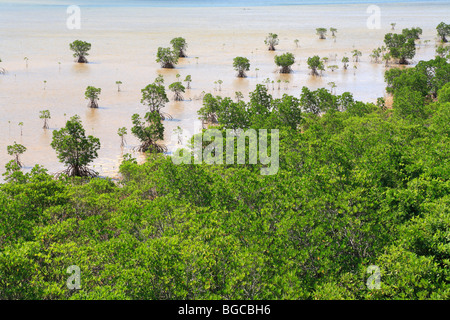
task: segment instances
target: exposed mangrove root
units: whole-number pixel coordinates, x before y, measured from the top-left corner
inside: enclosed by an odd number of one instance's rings
[[[203,127],[211,125],[215,125],[219,123],[217,115],[214,113],[212,113],[207,115],[206,119],[203,119],[202,122]]]
[[[97,177],[98,175],[97,171],[92,170],[87,167],[75,166],[71,166],[66,169],[62,171],[57,173],[55,176],[57,178],[63,174],[68,176],[69,177]]]
[[[98,108],[98,105],[97,100],[90,100],[88,104],[88,107],[91,108]]]
[[[134,149],[140,152],[162,153],[164,153],[168,150],[166,146],[162,144],[157,144],[156,142],[152,141],[147,141]]]
[[[163,112],[159,112],[160,116],[161,116],[161,120],[172,120],[173,118],[170,114]]]
[[[19,168],[22,168],[23,167],[23,163],[19,160],[18,155],[14,160],[14,161]]]
[[[291,73],[292,70],[290,66],[283,66],[285,67],[281,67],[280,72],[281,73],[285,74],[287,73]]]
[[[80,55],[76,61],[78,63],[88,63],[88,60],[85,58],[87,57],[81,56]]]
[[[174,96],[174,100],[177,101],[183,101],[183,96],[180,94],[182,93],[176,92]]]
[[[7,70],[5,68],[1,68],[0,66],[0,74],[4,75],[7,74]]]
[[[242,78],[246,78],[247,76],[244,70],[240,70],[237,75],[237,77]]]
[[[163,68],[167,68],[171,69],[175,68],[175,65],[171,62],[163,62],[162,64],[161,62],[161,67]]]

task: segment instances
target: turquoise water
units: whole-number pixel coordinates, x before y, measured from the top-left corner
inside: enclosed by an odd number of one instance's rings
[[[74,4],[87,7],[111,6],[112,7],[134,7],[138,6],[147,7],[240,7],[263,6],[278,6],[301,5],[346,4],[373,4],[396,3],[418,2],[423,3],[445,3],[449,0],[435,0],[431,1],[417,0],[404,1],[386,0],[321,0],[317,1],[309,0],[224,0],[132,0],[128,1],[120,0],[95,0],[91,1],[81,0],[70,0],[72,1],[61,0],[0,0],[0,4],[13,5],[21,4],[26,5],[35,5],[66,6]]]

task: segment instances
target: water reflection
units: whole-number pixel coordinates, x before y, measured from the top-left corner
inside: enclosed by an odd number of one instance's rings
[[[81,75],[89,75],[90,73],[90,68],[89,64],[83,63],[74,63],[72,66],[72,71],[74,74]]]

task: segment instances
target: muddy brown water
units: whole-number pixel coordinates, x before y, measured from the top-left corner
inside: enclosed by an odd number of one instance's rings
[[[142,161],[142,156],[132,150],[139,143],[131,134],[131,116],[135,113],[144,114],[146,109],[140,102],[142,88],[153,82],[158,74],[164,75],[166,86],[175,81],[178,72],[183,80],[188,74],[192,77],[191,89],[184,94],[184,101],[174,102],[172,92],[167,92],[171,100],[163,110],[173,116],[173,120],[164,122],[166,135],[164,142],[172,152],[177,146],[177,141],[171,141],[173,130],[180,126],[186,135],[200,128],[195,124],[202,101],[197,99],[203,91],[233,97],[236,91],[241,91],[247,100],[248,93],[267,78],[275,81],[275,89],[270,91],[276,98],[285,93],[299,96],[302,86],[313,88],[328,87],[328,82],[335,82],[337,94],[350,90],[358,100],[373,101],[385,95],[384,65],[369,62],[371,50],[383,44],[384,34],[391,31],[390,22],[397,22],[396,29],[418,26],[424,31],[414,62],[433,58],[435,50],[436,25],[447,18],[450,7],[449,3],[423,4],[381,4],[381,28],[372,30],[366,27],[368,5],[321,5],[213,8],[89,7],[81,9],[81,30],[70,30],[66,28],[67,6],[0,6],[0,66],[8,69],[8,75],[0,75],[0,171],[4,173],[4,166],[11,158],[5,148],[15,141],[26,146],[28,150],[21,157],[27,171],[37,163],[43,165],[53,173],[64,169],[50,145],[53,130],[61,128],[70,117],[79,114],[87,133],[100,138],[102,147],[93,166],[102,175],[114,177],[124,153],[131,153]],[[158,46],[168,46],[171,39],[179,35],[188,41],[187,58],[180,59],[176,69],[161,69],[155,59]],[[334,72],[326,71],[322,77],[310,77],[306,62],[307,58],[316,55],[329,57],[329,65],[336,64],[340,68]],[[77,38],[92,43],[88,64],[75,64],[68,44]],[[275,54],[291,52],[297,57],[291,74],[279,74],[273,61]],[[231,62],[237,56],[250,58],[251,68],[246,79],[237,78]],[[83,93],[88,85],[102,88],[98,109],[88,109]],[[363,54],[355,72],[351,61],[348,71],[343,70],[341,60],[344,55],[350,56],[353,49],[361,50]],[[315,27],[338,28],[336,42],[330,37],[320,41],[315,33]],[[281,40],[275,52],[268,51],[263,39],[270,32],[277,33]],[[39,111],[46,109],[51,111],[50,130],[43,130]],[[128,128],[127,145],[122,150],[117,129],[124,126]],[[278,91],[276,83],[278,79],[290,81],[286,91],[284,81]],[[215,80],[223,80],[222,91],[215,90]],[[115,83],[119,79],[123,83],[119,93]],[[23,122],[22,134],[18,122]],[[425,47],[424,40],[431,40]],[[299,39],[299,47],[293,42]]]

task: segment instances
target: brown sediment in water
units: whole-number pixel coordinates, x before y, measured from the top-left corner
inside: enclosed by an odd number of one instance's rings
[[[139,143],[130,133],[132,113],[144,114],[147,108],[140,103],[142,88],[153,82],[158,74],[164,74],[166,88],[176,80],[178,72],[184,80],[187,75],[192,76],[191,89],[185,91],[183,101],[171,101],[161,110],[174,117],[164,121],[166,139],[162,142],[172,151],[177,145],[171,138],[172,131],[180,125],[186,135],[199,131],[197,110],[202,106],[202,92],[234,98],[236,90],[242,92],[245,100],[256,85],[268,78],[272,81],[282,80],[280,90],[269,88],[269,93],[279,98],[285,93],[299,96],[303,85],[314,89],[326,86],[330,82],[337,83],[336,94],[349,90],[357,100],[375,102],[377,98],[385,96],[384,63],[371,63],[369,55],[373,49],[382,45],[384,34],[391,32],[390,22],[397,22],[397,30],[419,25],[424,31],[421,41],[432,40],[428,46],[421,44],[413,61],[433,59],[437,24],[444,19],[443,12],[448,12],[449,4],[424,5],[413,3],[380,5],[382,12],[382,29],[367,29],[367,5],[285,6],[273,7],[228,8],[82,8],[81,30],[67,30],[65,12],[59,8],[6,7],[1,14],[0,29],[2,66],[10,72],[0,76],[0,146],[0,169],[10,160],[5,147],[15,141],[28,147],[22,158],[26,171],[37,162],[55,173],[64,169],[50,145],[53,130],[61,128],[70,117],[79,114],[87,133],[100,138],[102,148],[92,168],[101,175],[116,176],[122,153],[130,153],[141,161],[145,156],[133,150]],[[162,69],[156,61],[157,48],[165,45],[175,36],[184,37],[189,45],[189,57],[181,59],[175,69]],[[320,77],[312,77],[305,61],[315,55],[329,58],[329,65],[338,65],[339,69],[333,72],[326,72]],[[76,38],[92,43],[88,64],[74,62],[69,45]],[[274,62],[274,55],[292,52],[296,60],[290,74],[280,74]],[[89,84],[102,89],[102,100],[99,108],[87,109],[83,93]],[[237,56],[247,57],[252,65],[246,79],[237,79],[232,60]],[[315,30],[321,26],[338,28],[336,43],[333,39],[319,40]],[[349,70],[343,70],[341,60],[344,55],[350,57],[353,49],[359,49],[363,54],[359,63],[349,62]],[[280,40],[275,52],[267,50],[264,40],[269,32],[277,33]],[[50,109],[49,129],[43,130],[39,110]],[[121,140],[116,131],[121,127],[128,127],[127,145],[121,150]],[[223,80],[222,91],[214,90],[214,81]],[[20,134],[19,122],[24,122],[23,135]],[[121,92],[117,90],[116,81],[121,81]],[[29,57],[27,68],[23,57]],[[298,48],[295,39],[299,39]]]

